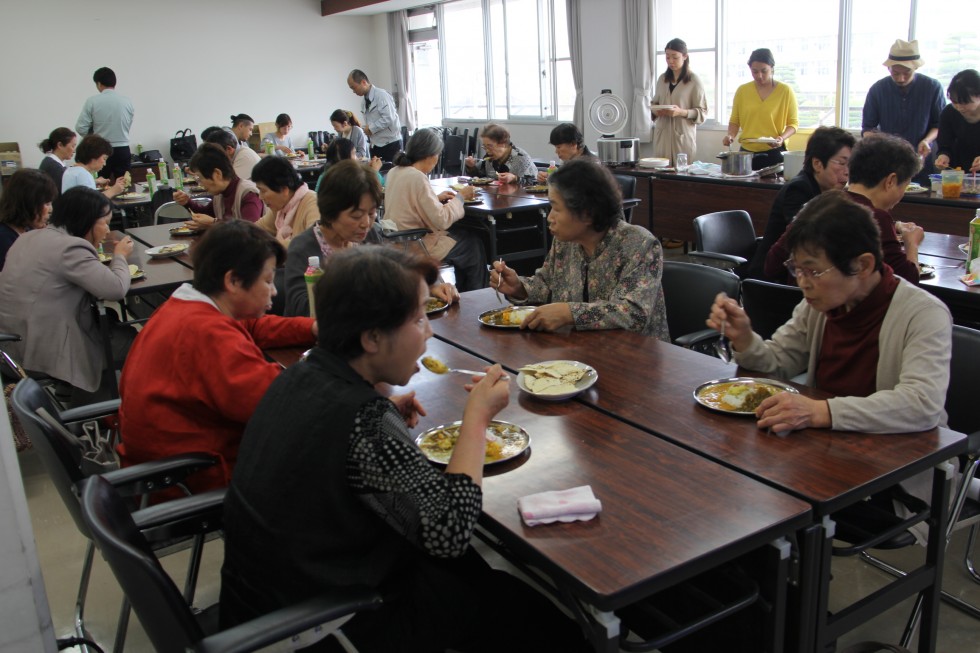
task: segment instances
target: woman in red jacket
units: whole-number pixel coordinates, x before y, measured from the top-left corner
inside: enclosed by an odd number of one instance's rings
[[[317,331],[312,318],[265,316],[276,292],[273,281],[275,268],[284,262],[285,250],[272,235],[252,223],[237,220],[213,226],[192,251],[194,266],[193,284],[183,284],[155,313],[132,345],[120,382],[122,442],[118,449],[124,466],[180,453],[201,452],[216,455],[221,463],[190,478],[189,486],[196,491],[225,486],[229,482],[246,422],[281,367],[264,359],[263,348],[313,345]]]

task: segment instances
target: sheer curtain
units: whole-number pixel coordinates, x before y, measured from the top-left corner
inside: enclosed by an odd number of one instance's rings
[[[632,130],[630,135],[638,138],[642,142],[650,142],[652,138],[652,123],[649,108],[652,97],[653,52],[650,47],[651,33],[651,15],[652,9],[650,0],[623,0],[625,20],[626,53],[629,69],[632,92],[631,97],[627,102],[630,108],[631,124]]]
[[[575,92],[575,99],[573,113],[573,123],[584,131],[584,102],[583,95],[584,89],[582,51],[581,8],[581,0],[567,0],[567,22],[569,49],[573,80]]]
[[[410,46],[408,38],[408,20],[406,10],[389,13],[387,19],[388,25],[390,60],[392,75],[392,87],[391,92],[396,102],[398,110],[398,115],[402,125],[411,133],[415,128],[415,113],[411,97],[411,83]]]

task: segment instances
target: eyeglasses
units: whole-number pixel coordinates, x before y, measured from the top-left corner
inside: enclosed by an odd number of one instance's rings
[[[801,276],[812,279],[818,279],[835,268],[835,266],[831,266],[822,271],[818,271],[811,269],[797,267],[794,261],[788,258],[783,264],[791,276],[798,278]]]
[[[846,159],[832,159],[834,158],[828,160],[828,162],[841,167],[847,167],[850,161]]]

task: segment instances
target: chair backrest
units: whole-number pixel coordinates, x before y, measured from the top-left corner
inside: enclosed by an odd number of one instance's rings
[[[741,298],[743,307],[750,318],[753,330],[765,339],[769,339],[775,331],[789,320],[793,311],[803,298],[803,293],[799,287],[773,283],[754,279],[747,279],[742,281],[741,288]]]
[[[977,409],[974,377],[978,361],[980,361],[980,331],[957,325],[953,325],[949,384],[945,404],[949,427],[957,431],[968,434],[980,431],[980,413]]]
[[[668,327],[672,339],[706,329],[705,321],[716,296],[720,292],[724,292],[733,298],[738,298],[739,280],[736,274],[718,268],[676,261],[664,261],[662,281]]]
[[[482,142],[479,138],[479,128],[475,128],[474,132],[468,145],[468,154],[479,160],[479,153],[482,146]]]
[[[136,526],[125,499],[102,477],[94,476],[85,482],[81,495],[81,511],[86,527],[130,602],[156,651],[184,651],[204,637],[203,631],[169,575],[164,571],[146,539]]]
[[[625,201],[630,199],[635,198],[636,178],[630,175],[613,175],[620,188],[622,197],[624,201],[624,208],[623,211],[624,215],[624,219],[627,223],[631,223],[633,208],[629,203],[625,203]]]
[[[695,244],[695,249],[699,251],[724,253],[739,256],[751,260],[756,244],[756,237],[751,218],[745,210],[731,210],[705,214],[694,218]]]
[[[191,220],[191,212],[185,207],[175,202],[171,201],[163,204],[156,209],[154,215],[154,224],[161,224],[179,222],[183,222]]]
[[[169,186],[160,186],[152,196],[151,201],[151,211],[155,214],[158,209],[165,204],[173,201],[174,195],[174,189]]]
[[[446,136],[442,160],[442,173],[446,176],[458,176],[462,174],[463,161],[467,138],[465,135],[458,135],[453,134]]]
[[[11,401],[14,411],[31,440],[51,480],[79,530],[82,534],[88,536],[88,531],[81,517],[77,493],[80,485],[85,477],[81,469],[81,451],[49,425],[38,415],[37,410],[43,408],[54,417],[59,417],[60,413],[47,393],[34,379],[27,378],[19,381],[11,396]]]

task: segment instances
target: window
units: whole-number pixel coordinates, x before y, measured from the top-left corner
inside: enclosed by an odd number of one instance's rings
[[[712,101],[715,95],[716,87],[718,57],[715,27],[715,0],[687,0],[683,3],[660,2],[656,3],[654,15],[657,50],[657,59],[655,65],[655,79],[666,71],[664,46],[673,38],[681,38],[687,44],[690,70],[696,74],[704,87],[708,103],[707,119],[716,119],[717,103]]]
[[[438,33],[434,8],[411,9],[408,14],[409,40],[413,70],[413,86],[411,90],[416,116],[415,124],[423,126],[432,126],[441,124],[442,116],[440,63]]]

